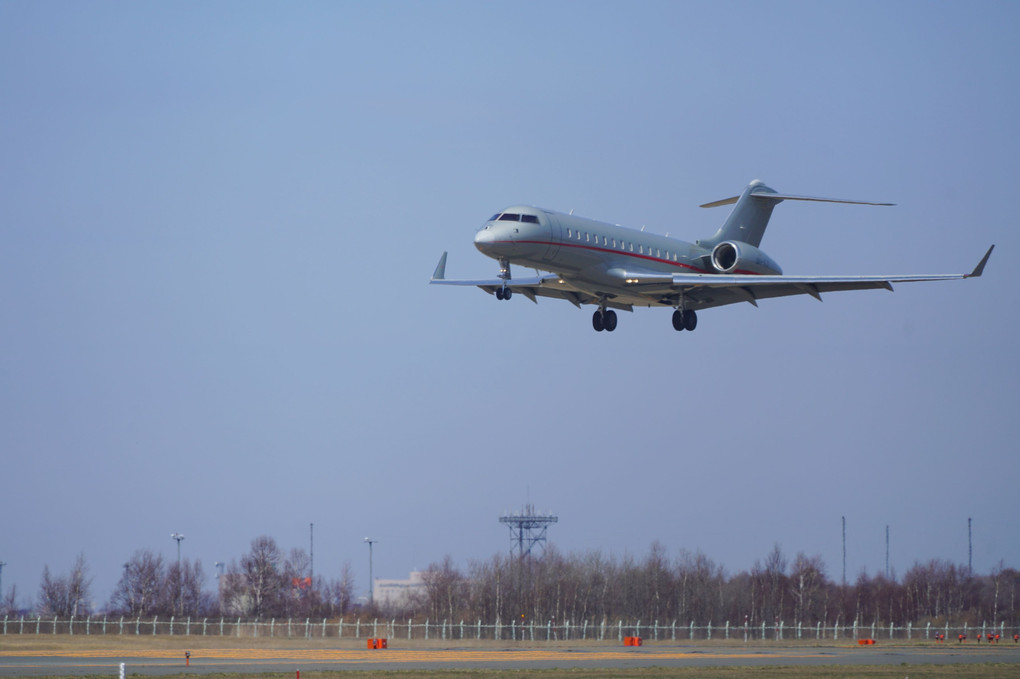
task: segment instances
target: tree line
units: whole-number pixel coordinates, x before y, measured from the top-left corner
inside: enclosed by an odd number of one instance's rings
[[[669,621],[760,625],[778,622],[808,625],[973,622],[1020,625],[1020,571],[999,565],[986,575],[973,574],[967,567],[938,559],[915,563],[901,578],[861,573],[853,583],[836,582],[828,576],[822,557],[797,553],[791,561],[777,545],[748,570],[731,575],[701,552],[682,551],[672,559],[660,543],[653,543],[644,558],[608,556],[599,551],[565,555],[550,545],[542,554],[523,558],[503,553],[460,569],[449,556],[430,565],[423,575],[424,585],[401,602],[379,606],[355,602],[353,574],[349,563],[343,564],[337,577],[329,579],[311,572],[311,560],[302,548],[285,552],[268,535],[252,539],[250,550],[217,575],[215,592],[202,588],[207,579],[200,560],[169,560],[147,549],[134,552],[102,613],[138,617],[334,618],[350,614],[439,620],[528,621]],[[45,567],[33,612],[44,616],[81,617],[92,613],[91,580],[84,555],[79,555],[68,574],[55,576]],[[0,603],[0,614],[17,614],[13,587]]]
[[[411,612],[437,619],[616,621],[672,621],[760,626],[778,621],[805,625],[938,623],[967,621],[1020,625],[1020,571],[999,565],[988,575],[973,575],[966,567],[937,559],[915,563],[901,579],[862,572],[852,584],[831,581],[822,558],[798,553],[791,562],[778,545],[748,570],[731,575],[701,552],[682,551],[676,559],[670,559],[662,545],[654,542],[644,559],[606,557],[600,552],[565,555],[550,547],[539,559],[499,555],[461,571],[448,559],[432,564],[423,575],[425,590],[413,604]]]
[[[261,536],[252,541],[250,550],[238,560],[234,560],[216,578],[216,590],[206,590],[207,575],[200,560],[171,560],[149,549],[137,550],[123,566],[123,572],[107,603],[96,608],[91,595],[92,578],[84,554],[79,554],[67,575],[54,576],[45,566],[37,597],[30,612],[47,617],[82,617],[99,611],[136,618],[202,617],[231,616],[250,618],[277,617],[333,617],[345,615],[353,605],[354,580],[349,562],[342,565],[338,578],[328,579],[311,574],[311,557],[302,549],[293,549],[286,555],[273,538]],[[0,603],[0,617],[27,613],[17,606],[18,592],[12,586]]]

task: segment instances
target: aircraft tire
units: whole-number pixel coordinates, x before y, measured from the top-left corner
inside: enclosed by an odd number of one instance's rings
[[[511,299],[513,292],[512,294],[512,289],[508,287],[506,287],[505,289],[504,287],[503,298],[504,300],[508,300]]]
[[[496,298],[499,300],[503,300],[504,298],[504,289],[502,288],[496,288],[495,293]]]
[[[685,310],[683,313],[683,322],[684,328],[688,331],[694,331],[697,325],[697,316],[695,310]]]
[[[593,329],[597,332],[602,332],[605,328],[602,310],[596,310],[593,315],[592,319],[592,323]]]
[[[607,332],[611,332],[616,329],[618,320],[616,312],[610,309],[605,311],[603,314],[603,322],[604,328]]]
[[[676,331],[682,331],[685,329],[684,316],[684,312],[678,309],[674,313],[672,317],[672,322],[673,326]]]

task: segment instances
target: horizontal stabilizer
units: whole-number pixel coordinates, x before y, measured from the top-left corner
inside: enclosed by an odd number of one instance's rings
[[[894,203],[865,201],[845,199],[818,197],[804,196],[785,194],[760,194],[754,193],[753,196],[763,198],[775,200],[793,200],[817,202],[869,205],[876,206],[894,206]]]
[[[896,204],[892,203],[878,202],[843,199],[806,196],[752,191],[750,195],[755,198],[777,201],[786,200],[794,200],[816,202],[821,202],[883,206],[892,206]],[[709,208],[718,207],[735,204],[738,201],[739,195],[728,198],[703,204],[698,207]]]

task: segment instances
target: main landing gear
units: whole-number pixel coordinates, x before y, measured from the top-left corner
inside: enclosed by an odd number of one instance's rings
[[[697,323],[697,316],[694,310],[677,309],[674,313],[672,319],[672,323],[675,330],[680,331],[686,330],[691,331],[695,330]]]
[[[512,296],[512,289],[504,285],[504,287],[498,288],[495,291],[495,295],[498,300],[509,300]]]
[[[615,330],[617,326],[617,315],[615,311],[611,309],[600,308],[594,312],[592,319],[592,324],[595,331],[600,332],[602,331],[611,332]]]

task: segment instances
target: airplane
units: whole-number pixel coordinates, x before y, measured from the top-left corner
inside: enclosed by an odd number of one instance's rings
[[[577,306],[596,305],[591,324],[596,332],[616,330],[618,320],[616,310],[630,311],[639,306],[673,308],[672,324],[676,331],[695,331],[700,310],[746,301],[757,308],[759,299],[807,294],[821,301],[821,293],[878,288],[893,291],[892,283],[980,278],[995,245],[991,246],[969,274],[865,276],[785,276],[780,268],[759,246],[775,206],[786,200],[888,206],[893,204],[777,193],[759,180],[754,180],[737,196],[700,205],[704,208],[734,205],[728,218],[713,236],[693,243],[584,218],[529,206],[513,206],[493,215],[477,232],[473,242],[479,251],[499,262],[499,273],[496,279],[462,280],[446,279],[447,251],[442,254],[430,284],[478,287],[504,301],[518,293],[536,303],[538,297],[561,298]],[[511,263],[535,269],[534,277],[512,278]]]

